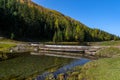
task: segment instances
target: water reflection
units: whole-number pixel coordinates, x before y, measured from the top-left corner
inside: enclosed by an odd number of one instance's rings
[[[46,77],[52,74],[54,79],[57,79],[57,76],[62,73],[66,74],[64,77],[67,78],[67,75],[66,72],[72,70],[72,68],[79,65],[83,65],[91,60],[83,58],[82,58],[81,59],[75,60],[71,62],[71,63],[64,66],[60,68],[56,71],[52,73],[48,72],[43,73],[43,74],[38,76],[35,80],[45,80]]]
[[[4,56],[8,56],[6,57],[8,58],[1,61],[0,62],[0,80],[10,80],[8,79],[22,80],[27,79],[29,77],[33,78],[32,75],[38,75],[38,73],[41,74],[46,71],[52,68],[56,68],[56,67],[58,68],[63,65],[70,63],[73,59],[68,58],[54,57],[50,56],[38,55],[32,55],[29,53],[9,53]],[[40,80],[42,80],[41,78]]]

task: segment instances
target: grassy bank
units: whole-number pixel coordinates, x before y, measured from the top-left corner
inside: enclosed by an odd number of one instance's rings
[[[106,58],[104,57],[109,58],[116,57],[120,57],[120,49],[116,47],[110,47],[102,49],[95,54],[95,56],[101,58]]]
[[[0,52],[8,52],[10,48],[16,46],[18,44],[16,43],[20,43],[19,42],[12,40],[4,38],[0,39]]]
[[[104,41],[102,42],[86,42],[86,44],[93,46],[119,46],[120,45],[120,41]]]
[[[88,63],[85,65],[83,67],[80,74],[78,76],[78,80],[120,80],[120,75],[119,77],[120,71],[120,58],[109,58],[107,59],[102,59]]]
[[[0,52],[9,52],[9,49],[12,47],[16,46],[16,44],[10,43],[0,43]]]
[[[0,60],[3,60],[8,58],[7,53],[10,53],[10,48],[17,46],[16,45],[16,43],[12,43],[4,41],[5,42],[0,42]]]
[[[106,48],[99,51],[95,56],[100,58],[100,59],[89,62],[83,66],[81,66],[75,67],[75,71],[72,72],[67,75],[69,75],[67,79],[68,80],[120,80],[120,75],[119,77],[120,71],[120,49],[118,48],[112,47],[108,47],[110,48]],[[59,75],[58,77],[60,77]]]

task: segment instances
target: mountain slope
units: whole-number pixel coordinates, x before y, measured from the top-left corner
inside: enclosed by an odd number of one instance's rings
[[[116,40],[120,38],[116,36],[108,33],[104,31],[97,29],[92,29],[81,23],[80,22],[73,19],[58,12],[57,11],[48,9],[34,3],[30,0],[1,0],[0,3],[0,27],[0,35],[2,35],[8,37],[12,39],[29,39],[33,40],[35,39],[40,40],[57,41],[101,41],[112,40]]]

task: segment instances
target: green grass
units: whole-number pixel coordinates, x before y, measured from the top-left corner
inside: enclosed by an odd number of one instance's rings
[[[120,49],[116,47],[110,47],[102,49],[95,54],[95,56],[100,57],[120,57]]]
[[[106,41],[104,42],[103,42],[99,45],[108,46],[120,46],[120,41]]]
[[[78,70],[71,73],[67,72],[69,73],[69,78],[68,76],[67,80],[120,80],[120,59],[119,57],[117,58],[106,58],[93,61],[87,63],[83,66],[82,67],[80,66],[76,67],[76,70]],[[58,77],[60,77],[59,75]]]
[[[105,41],[101,42],[87,42],[88,45],[95,46],[120,46],[120,41]]]
[[[25,55],[25,54],[18,57],[11,59],[3,61],[0,62],[0,80],[7,80],[16,79],[14,80],[18,79],[16,80],[20,79],[21,80],[35,77],[39,74],[45,72],[43,71],[49,70],[49,72],[51,68],[54,68],[59,66],[64,65],[69,62],[71,61],[71,59],[59,58],[53,57],[43,56],[39,56]]]
[[[79,80],[120,80],[120,58],[105,58],[107,59],[102,59],[95,61],[90,62],[84,65],[81,71],[81,74],[79,74],[78,79]]]
[[[16,46],[18,44],[16,43],[20,43],[19,42],[12,40],[4,38],[0,39],[0,52],[5,52],[3,53],[8,52],[10,51],[8,50],[12,47]]]
[[[12,47],[16,46],[16,44],[10,43],[0,43],[0,52],[9,52],[9,49]]]

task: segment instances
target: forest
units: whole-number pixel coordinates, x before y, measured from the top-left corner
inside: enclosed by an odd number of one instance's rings
[[[119,40],[120,38],[117,36],[104,31],[99,29],[94,29],[90,28],[84,24],[79,21],[75,20],[74,19],[63,14],[57,11],[46,8],[43,7],[35,3],[34,3],[30,0],[0,0],[0,36],[6,37],[11,39],[20,40],[37,40],[41,41],[43,40],[47,41],[62,42],[68,41],[69,42],[83,42],[90,41],[88,42],[102,41]]]

